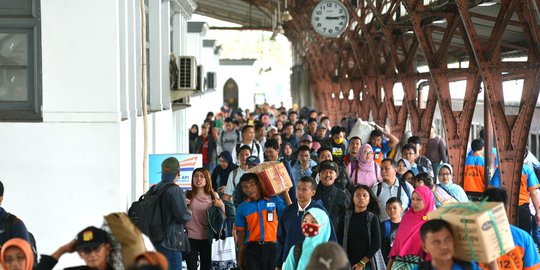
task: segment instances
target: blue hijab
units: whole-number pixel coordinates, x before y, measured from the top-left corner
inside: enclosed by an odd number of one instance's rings
[[[320,226],[319,230],[319,234],[313,237],[305,237],[302,246],[302,252],[298,263],[295,262],[294,255],[294,247],[290,249],[290,251],[284,264],[282,269],[293,269],[304,270],[308,264],[314,249],[319,245],[328,242],[330,238],[331,233],[331,229],[330,220],[326,212],[318,208],[311,208],[305,211],[304,218],[307,213],[311,214]]]
[[[225,186],[227,185],[229,175],[231,171],[238,167],[238,166],[233,163],[232,154],[228,151],[224,151],[220,153],[219,157],[220,157],[227,161],[228,165],[225,169],[221,168],[221,166],[218,166],[219,173],[220,179],[219,185],[217,188],[219,188],[219,186]]]

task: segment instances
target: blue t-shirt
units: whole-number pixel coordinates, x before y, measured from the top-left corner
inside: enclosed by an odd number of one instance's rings
[[[460,266],[460,265],[455,262],[454,263],[452,267],[452,270],[466,270]],[[481,269],[476,263],[468,262],[464,262],[470,264],[473,270],[481,270]],[[418,270],[419,268],[420,267],[416,266],[411,270]],[[431,267],[432,270],[436,270],[436,268],[435,267]]]

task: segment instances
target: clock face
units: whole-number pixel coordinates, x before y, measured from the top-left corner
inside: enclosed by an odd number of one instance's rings
[[[311,22],[316,32],[326,37],[337,37],[346,30],[349,20],[349,15],[347,10],[345,6],[340,2],[336,0],[321,0],[316,6],[312,13]]]

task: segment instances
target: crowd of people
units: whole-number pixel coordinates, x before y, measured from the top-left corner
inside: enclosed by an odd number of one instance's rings
[[[159,199],[164,230],[158,238],[151,238],[156,250],[136,256],[131,269],[182,269],[183,259],[188,269],[329,269],[370,269],[540,269],[537,231],[540,215],[537,189],[540,185],[534,169],[540,164],[530,154],[525,157],[519,204],[519,223],[511,228],[515,248],[490,265],[454,260],[454,239],[450,225],[441,219],[427,220],[427,214],[449,203],[483,200],[508,203],[506,191],[501,187],[496,158],[490,161],[495,169],[490,186],[484,184],[484,152],[482,136],[472,141],[471,150],[463,167],[465,174],[463,187],[457,183],[444,141],[432,128],[430,136],[425,138],[408,134],[400,139],[387,128],[374,124],[368,138],[355,136],[348,118],[333,126],[324,113],[313,110],[297,111],[271,107],[265,104],[253,112],[223,108],[216,114],[209,112],[202,126],[193,125],[189,131],[189,152],[202,154],[203,167],[193,170],[190,191],[184,191],[175,184],[180,175],[180,162],[171,156],[162,162],[162,180],[149,191],[164,195]],[[89,226],[81,231],[74,240],[62,246],[51,255],[44,255],[38,260],[29,233],[21,220],[13,217],[0,207],[0,224],[9,224],[9,233],[0,233],[1,265],[6,270],[52,269],[64,253],[77,252],[86,264],[76,269],[117,269],[112,250],[114,249],[109,231]],[[292,182],[292,187],[279,195],[265,196],[259,176],[249,170],[266,161],[283,163]],[[234,238],[236,258],[231,264],[213,265],[213,240]],[[5,189],[0,184],[0,204]]]
[[[424,138],[407,133],[400,139],[388,129],[374,124],[368,139],[353,135],[348,118],[333,126],[324,113],[313,110],[300,112],[283,108],[276,109],[265,104],[252,112],[224,108],[216,114],[209,112],[201,128],[201,134],[197,134],[197,125],[190,130],[191,152],[203,154],[203,168],[213,170],[212,185],[224,201],[237,208],[236,216],[228,216],[231,235],[242,234],[237,239],[240,266],[245,265],[247,269],[305,269],[308,259],[303,252],[304,248],[311,250],[323,242],[338,242],[343,249],[353,269],[405,269],[422,261],[433,259],[424,247],[420,231],[426,220],[427,213],[448,203],[476,201],[482,199],[485,189],[501,187],[497,170],[490,185],[485,187],[483,169],[483,134],[472,142],[471,149],[463,168],[465,172],[464,187],[457,184],[444,140],[433,126],[429,137]],[[242,177],[249,177],[255,181],[258,176],[245,172],[262,161],[276,161],[284,164],[294,185],[285,195],[274,198],[251,197],[243,192]],[[520,213],[519,227],[536,242],[536,225],[540,220],[535,218],[539,206],[537,189],[540,185],[534,171],[538,161],[525,163],[519,209],[528,209]],[[270,226],[262,212],[257,215],[261,220],[248,215],[239,215],[241,208],[249,203],[275,199],[277,230]],[[536,243],[532,251],[537,259],[507,269],[540,268]],[[329,236],[309,237],[305,230],[310,227],[306,223],[326,224],[317,228]],[[313,208],[322,210],[328,217],[329,227],[321,216],[309,212]],[[301,256],[294,256],[299,242],[303,246]],[[222,156],[229,157],[230,152],[233,161],[222,162]],[[495,157],[491,162],[495,170],[498,164]],[[280,202],[293,202],[288,206]],[[276,258],[272,264],[270,257]]]

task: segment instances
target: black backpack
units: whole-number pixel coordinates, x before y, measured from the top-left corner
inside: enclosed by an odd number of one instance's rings
[[[140,197],[138,201],[133,202],[128,211],[128,215],[132,221],[138,228],[143,233],[149,237],[152,242],[159,243],[164,237],[164,233],[166,226],[165,222],[163,218],[164,216],[162,212],[161,199],[162,195],[171,187],[176,185],[173,183],[166,183],[156,191],[154,186],[145,194]]]
[[[11,236],[12,234],[12,228],[15,223],[20,220],[14,215],[7,212],[7,216],[3,224],[4,233]],[[38,259],[37,247],[35,238],[32,233],[28,232],[30,246],[31,246],[34,257],[34,264],[33,269],[36,269],[37,265]],[[12,237],[8,237],[5,239],[9,239]]]

